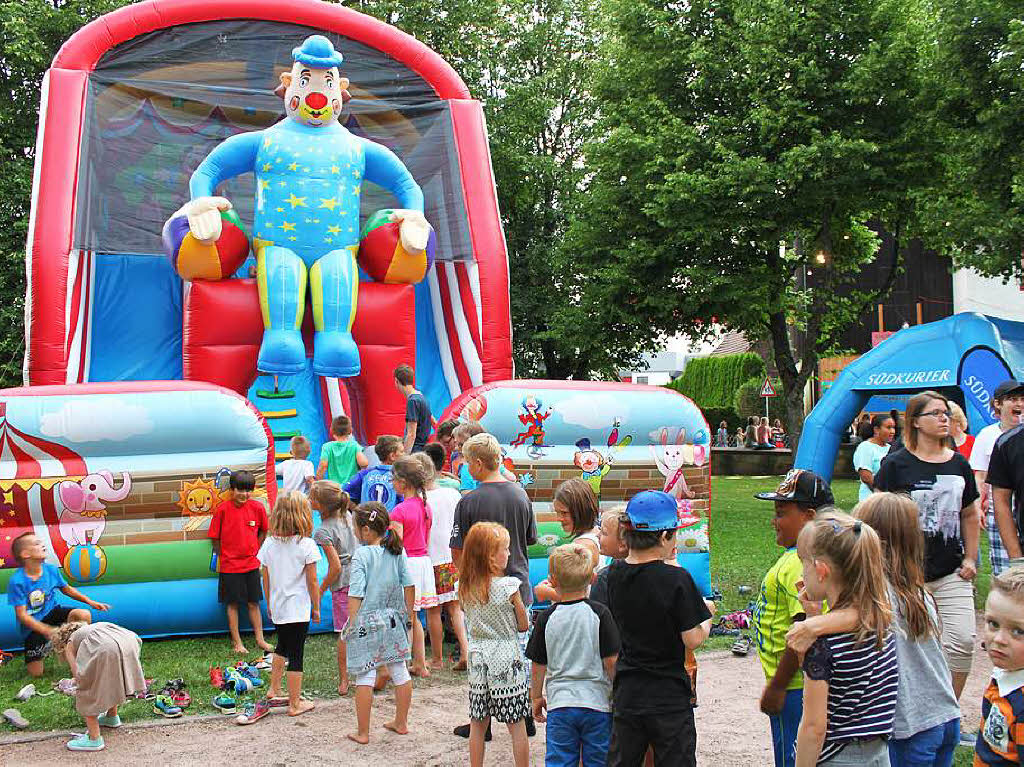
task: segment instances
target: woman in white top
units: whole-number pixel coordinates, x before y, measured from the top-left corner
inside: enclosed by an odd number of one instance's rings
[[[977,434],[969,459],[980,493],[981,521],[988,533],[990,545],[990,558],[993,575],[998,575],[1009,566],[1009,560],[996,524],[990,486],[986,482],[990,459],[995,443],[1001,434],[1018,425],[1024,412],[1024,385],[1012,379],[1002,383],[996,387],[991,404],[992,412],[1000,420],[981,429]]]
[[[599,509],[598,500],[589,482],[575,478],[561,483],[555,491],[552,508],[564,531],[571,536],[574,541],[581,543],[592,552],[595,569],[600,557],[599,526]],[[546,579],[537,584],[534,590],[537,601],[556,601],[556,593],[549,580]]]
[[[891,416],[884,414],[876,414],[871,418],[872,436],[858,444],[853,457],[853,465],[858,474],[860,481],[858,501],[863,501],[872,494],[874,483],[874,476],[877,472],[884,457],[889,453],[890,443],[895,433],[895,423]]]

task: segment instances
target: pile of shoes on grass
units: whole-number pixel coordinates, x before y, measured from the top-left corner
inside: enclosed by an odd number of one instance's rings
[[[269,714],[273,708],[287,706],[287,698],[271,699],[261,695],[257,695],[256,691],[265,685],[260,672],[270,667],[270,654],[255,663],[239,662],[232,666],[210,668],[210,683],[221,692],[211,700],[212,705],[225,715],[236,715],[236,722],[243,725],[253,723]]]

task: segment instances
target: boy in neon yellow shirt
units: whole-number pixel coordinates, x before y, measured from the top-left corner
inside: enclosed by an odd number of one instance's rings
[[[775,491],[756,494],[757,499],[774,501],[775,512],[772,522],[778,544],[786,550],[764,577],[755,605],[753,620],[757,650],[766,678],[766,686],[760,701],[760,708],[770,719],[776,767],[794,767],[797,730],[802,716],[802,697],[803,679],[797,654],[786,647],[786,633],[795,621],[805,619],[805,609],[799,598],[802,575],[802,566],[796,552],[797,538],[804,525],[813,519],[819,508],[833,505],[834,499],[828,483],[812,471],[794,469],[788,473]]]

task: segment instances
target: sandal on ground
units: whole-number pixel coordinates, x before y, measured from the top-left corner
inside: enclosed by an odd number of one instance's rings
[[[105,745],[102,736],[94,740],[86,733],[77,736],[68,742],[66,745],[69,750],[78,751],[98,751],[104,749]]]
[[[752,647],[753,643],[752,639],[748,636],[744,635],[740,635],[732,645],[731,650],[734,655],[740,657],[744,657],[748,655]]]
[[[17,709],[10,708],[12,709],[7,709],[2,712],[3,718],[14,727],[18,729],[25,729],[28,727],[29,723],[21,714]]]

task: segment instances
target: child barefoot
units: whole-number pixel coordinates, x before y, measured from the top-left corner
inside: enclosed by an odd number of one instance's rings
[[[358,545],[350,523],[349,498],[336,482],[324,480],[314,482],[310,495],[310,501],[313,508],[321,513],[321,524],[314,534],[314,541],[322,547],[328,563],[328,569],[320,586],[320,598],[330,589],[334,630],[337,636],[337,660],[339,672],[338,693],[343,696],[347,694],[349,686],[345,641],[341,635],[348,618],[348,602],[351,558]]]
[[[99,727],[116,728],[122,726],[117,707],[126,702],[129,695],[146,690],[146,685],[140,661],[141,640],[133,632],[108,622],[89,624],[82,622],[70,622],[57,628],[51,639],[54,653],[65,658],[69,665],[77,686],[74,706],[86,721],[87,733],[76,737],[67,743],[68,749],[75,751],[98,751],[106,746]]]
[[[395,685],[396,717],[382,726],[402,736],[408,733],[408,716],[412,695],[412,683],[406,664],[410,654],[409,633],[413,616],[414,588],[399,534],[391,528],[387,510],[382,503],[368,502],[356,507],[354,518],[357,538],[364,544],[353,554],[349,592],[349,621],[344,634],[348,644],[348,668],[356,686],[357,732],[348,734],[349,739],[360,744],[369,743],[369,724],[376,670],[386,666]]]
[[[527,631],[529,626],[518,578],[504,576],[510,554],[510,536],[505,528],[494,522],[477,522],[469,531],[461,554],[459,595],[468,623],[470,702],[470,767],[482,767],[485,750],[485,735],[492,716],[507,725],[512,739],[514,764],[518,767],[527,767],[529,760],[529,748],[524,720],[531,714],[528,683],[523,671],[525,664],[517,633]]]
[[[270,515],[269,535],[262,545],[257,556],[261,564],[263,583],[268,602],[268,614],[277,627],[277,646],[274,650],[268,698],[269,706],[282,706],[287,702],[289,715],[298,716],[314,708],[314,703],[300,699],[303,674],[304,647],[310,621],[320,622],[320,592],[316,577],[316,564],[321,554],[312,538],[312,514],[308,499],[301,492],[293,491],[279,496]],[[261,717],[244,714],[238,720],[240,724],[247,724]],[[283,693],[281,686],[287,664],[287,699]]]

